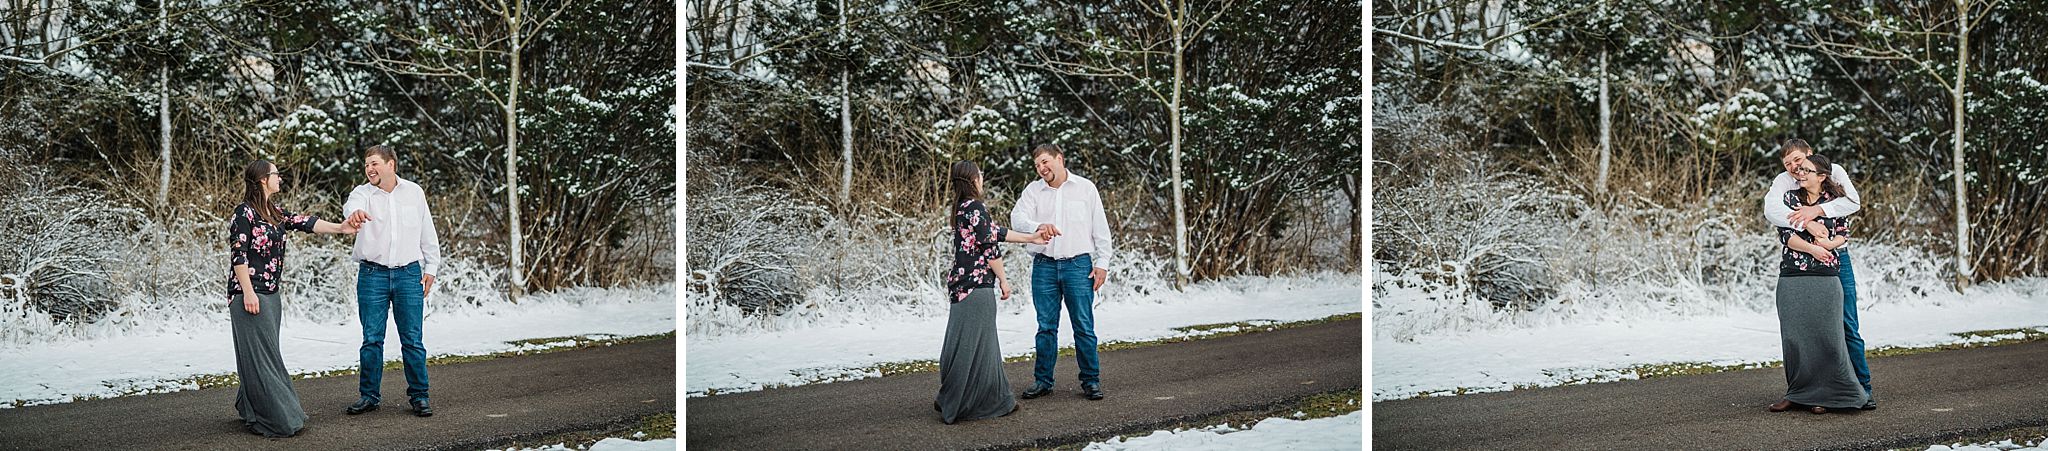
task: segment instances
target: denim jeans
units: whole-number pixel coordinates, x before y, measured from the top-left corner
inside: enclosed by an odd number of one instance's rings
[[[1065,307],[1072,327],[1079,373],[1079,382],[1085,386],[1099,384],[1099,364],[1092,312],[1094,297],[1093,281],[1089,278],[1092,268],[1092,258],[1086,254],[1066,260],[1057,260],[1041,255],[1034,254],[1034,264],[1031,278],[1032,296],[1037,322],[1034,380],[1036,386],[1048,388],[1054,386],[1054,371],[1058,355],[1057,336],[1061,307]]]
[[[1846,248],[1835,250],[1839,263],[1839,277],[1841,281],[1844,301],[1844,329],[1848,353],[1855,375],[1867,394],[1872,392],[1871,376],[1865,355],[1865,342],[1859,332],[1856,289],[1850,254]]]
[[[428,398],[428,376],[422,330],[424,289],[421,283],[422,270],[418,261],[400,268],[388,268],[368,262],[360,262],[357,282],[357,298],[364,339],[360,351],[359,389],[361,396],[376,402],[381,402],[380,390],[384,365],[384,347],[387,319],[396,324],[401,343],[404,374],[407,381],[408,400],[423,400]]]

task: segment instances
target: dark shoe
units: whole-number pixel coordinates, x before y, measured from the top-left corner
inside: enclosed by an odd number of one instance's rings
[[[411,401],[411,410],[413,414],[419,417],[429,417],[433,415],[433,411],[426,399],[420,399]]]
[[[1824,407],[1820,406],[1811,406],[1808,410],[1814,414],[1824,414],[1828,413],[1828,409]]]
[[[1864,405],[1858,409],[1867,411],[1871,410],[1877,410],[1877,405],[1874,400],[1870,400]]]
[[[1100,389],[1098,385],[1091,384],[1082,386],[1082,393],[1088,400],[1101,400],[1106,397],[1105,393]]]
[[[347,408],[346,413],[350,415],[355,415],[377,410],[379,406],[376,402],[368,398],[362,398],[355,404]]]
[[[999,416],[1008,416],[1015,413],[1021,409],[1021,404],[1014,404],[1012,410]]]
[[[934,401],[934,402],[933,406],[935,411],[939,411],[942,412],[942,410],[938,401]]]
[[[1041,386],[1035,386],[1021,393],[1021,398],[1026,399],[1032,399],[1043,396],[1052,392],[1051,387]]]

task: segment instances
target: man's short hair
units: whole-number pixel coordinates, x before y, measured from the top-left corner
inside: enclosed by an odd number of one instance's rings
[[[1781,156],[1786,155],[1794,151],[1802,152],[1809,155],[1814,153],[1813,148],[1808,143],[1801,139],[1793,138],[1783,142],[1781,146]]]
[[[1048,143],[1039,145],[1033,148],[1030,157],[1034,160],[1042,155],[1050,154],[1059,157],[1064,157],[1062,150],[1055,144]]]
[[[387,146],[379,144],[368,147],[364,152],[364,156],[368,156],[373,155],[378,156],[384,159],[388,162],[396,163],[395,152]]]

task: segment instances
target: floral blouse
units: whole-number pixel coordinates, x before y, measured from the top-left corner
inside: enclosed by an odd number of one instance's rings
[[[946,280],[953,304],[965,299],[973,289],[995,287],[996,275],[990,266],[990,261],[1003,257],[998,245],[1009,230],[995,223],[981,201],[969,199],[957,204],[952,217],[954,263],[946,274]]]
[[[1780,270],[1780,276],[1837,276],[1839,272],[1838,263],[1823,262],[1808,253],[1793,250],[1789,245],[1789,239],[1795,235],[1811,244],[1816,240],[1807,230],[1779,227],[1778,232],[1782,255]],[[1834,236],[1850,237],[1848,218],[1821,217],[1816,219]],[[1819,201],[1811,204],[1803,202],[1803,190],[1787,191],[1784,201],[1787,206],[1796,209],[1805,206],[1821,204],[1833,200],[1834,196],[1824,192],[1820,196]]]
[[[271,224],[263,220],[254,208],[245,203],[237,207],[230,224],[229,237],[231,260],[228,287],[230,302],[239,301],[243,288],[233,274],[232,267],[236,265],[247,265],[250,269],[250,279],[255,292],[269,294],[277,292],[286,248],[285,231],[290,230],[312,232],[318,219],[312,216],[295,214],[274,206],[285,224]]]

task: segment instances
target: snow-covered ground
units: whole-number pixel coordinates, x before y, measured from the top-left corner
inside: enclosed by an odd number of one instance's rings
[[[645,441],[621,438],[607,438],[592,444],[589,448],[581,451],[650,451],[657,450],[666,451],[680,449],[676,439],[646,440]],[[575,448],[569,447],[563,443],[540,448],[512,448],[504,451],[579,451]],[[641,434],[636,432],[636,436]]]
[[[1738,309],[1695,315],[1644,314],[1640,320],[1532,321],[1526,326],[1453,328],[1420,334],[1410,341],[1375,335],[1372,346],[1371,376],[1374,401],[1410,398],[1421,394],[1444,395],[1463,387],[1478,392],[1511,390],[1518,386],[1539,386],[1632,379],[1636,376],[1626,369],[1636,365],[1697,362],[1725,365],[1768,363],[1782,359],[1775,312]],[[1953,334],[1975,331],[2030,328],[2048,332],[2048,279],[2027,279],[1975,286],[1967,296],[1944,290],[1909,299],[1901,296],[1859,308],[1860,331],[1870,350],[1891,346],[1919,347],[1994,339],[1982,337],[1963,338]],[[1375,329],[1381,327],[1386,312],[1375,312]],[[1413,294],[1402,290],[1387,290],[1381,296]],[[1375,304],[1398,303],[1403,300],[1374,298]]]
[[[1120,437],[1087,445],[1084,449],[1091,451],[1171,449],[1176,450],[1233,450],[1256,449],[1319,450],[1352,450],[1363,449],[1363,410],[1339,416],[1307,420],[1299,420],[1282,417],[1268,418],[1241,430],[1225,425],[1191,429],[1155,431],[1149,435],[1132,438]]]
[[[174,328],[152,328],[152,333],[120,336],[103,336],[30,345],[0,346],[0,401],[0,409],[18,401],[28,405],[68,402],[74,397],[102,396],[176,391],[196,388],[178,380],[200,375],[233,373],[235,366],[230,327],[223,311],[218,321],[190,324],[181,332]],[[507,342],[539,338],[581,336],[642,336],[676,331],[676,299],[673,284],[645,288],[613,289],[579,288],[524,297],[519,304],[494,304],[489,308],[448,307],[434,310],[424,319],[424,340],[431,356],[487,354],[574,344],[566,340],[544,345],[515,345]],[[295,321],[288,315],[280,331],[284,362],[295,374],[356,367],[361,328],[354,320],[336,324]],[[385,346],[387,362],[400,359],[396,333],[390,332]],[[287,298],[285,309],[294,308]]]
[[[710,336],[688,334],[685,386],[689,396],[705,396],[710,389],[719,392],[751,391],[779,385],[790,385],[880,376],[862,368],[881,363],[936,359],[942,344],[946,321],[943,301],[934,296],[933,314],[900,313],[892,316],[867,317],[816,327]],[[1195,285],[1185,293],[1165,294],[1100,303],[1093,312],[1099,342],[1142,341],[1167,337],[1213,333],[1176,331],[1177,327],[1261,320],[1276,322],[1302,321],[1361,311],[1364,302],[1357,273],[1265,278],[1236,278]],[[1037,323],[1026,298],[1020,295],[999,303],[996,326],[1002,351],[1007,357],[1032,354]],[[1071,332],[1062,319],[1061,346],[1072,346]]]
[[[2025,442],[2016,442],[2009,439],[1993,442],[1955,443],[1947,445],[1938,445],[1930,446],[1926,451],[2048,451],[2048,442],[2038,439]]]

